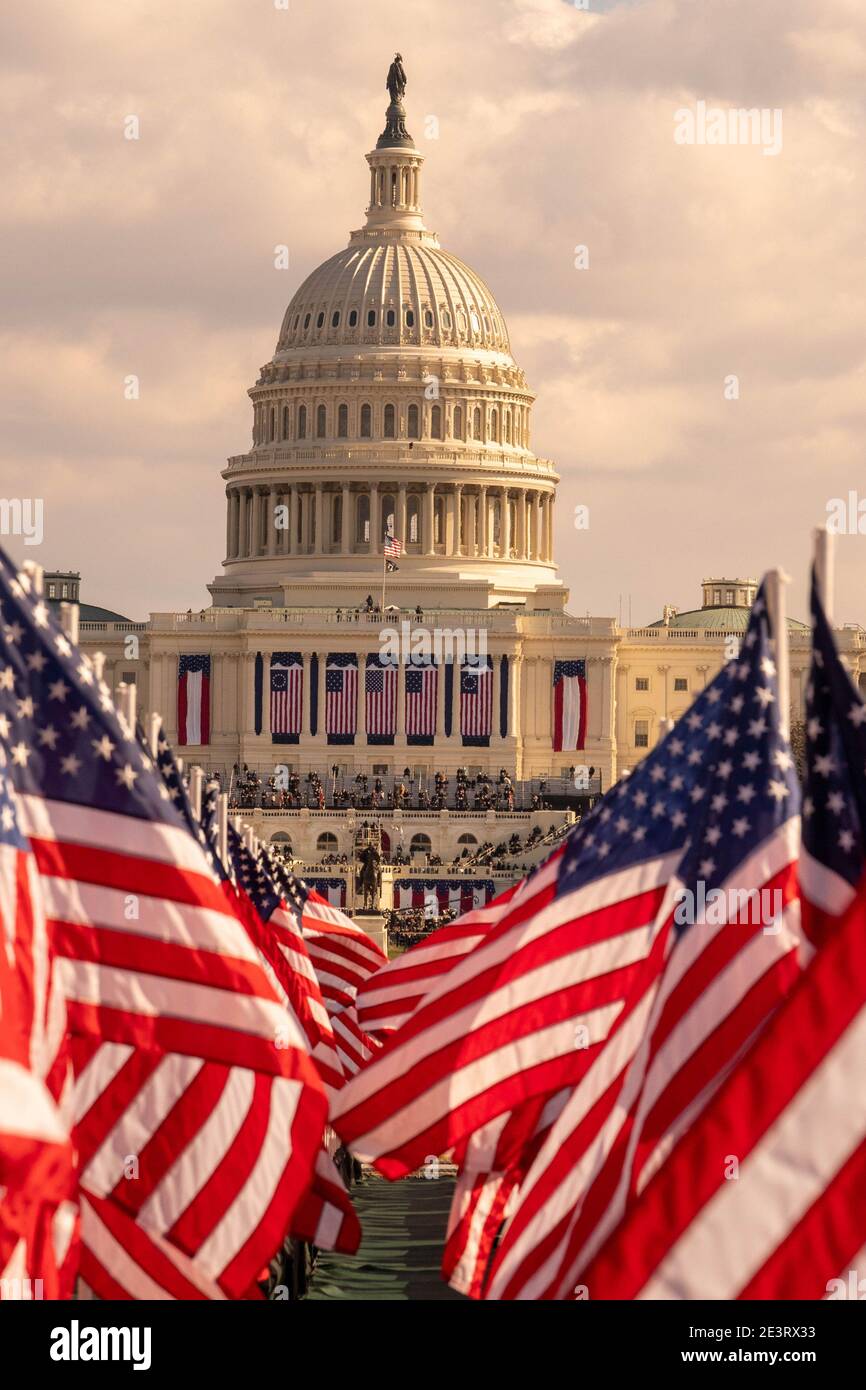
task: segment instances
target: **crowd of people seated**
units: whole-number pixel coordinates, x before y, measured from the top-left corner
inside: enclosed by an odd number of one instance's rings
[[[426,916],[423,908],[391,909],[385,914],[389,945],[408,949],[437,929],[453,921],[458,915],[455,909],[445,909],[435,916]]]
[[[260,806],[264,809],[349,809],[406,810],[511,811],[515,810],[515,787],[509,774],[503,767],[495,780],[483,772],[470,779],[466,768],[458,769],[452,789],[450,776],[438,770],[429,782],[425,779],[417,785],[409,767],[388,786],[382,777],[359,773],[348,782],[342,780],[338,766],[331,767],[330,787],[326,788],[319,774],[314,770],[302,776],[297,771],[279,776],[275,773],[264,779],[246,764],[235,763],[230,780],[229,803],[231,809],[253,809]],[[545,798],[546,783],[541,781],[539,791],[532,793],[530,810],[548,809]],[[222,781],[218,772],[211,775]]]

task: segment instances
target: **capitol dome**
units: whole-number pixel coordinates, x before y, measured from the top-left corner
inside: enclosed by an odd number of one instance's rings
[[[391,104],[376,148],[367,154],[371,192],[364,226],[351,233],[348,246],[319,265],[298,288],[284,314],[275,352],[249,393],[254,409],[251,447],[226,467],[227,524],[224,572],[210,587],[216,605],[300,607],[317,603],[354,603],[368,591],[382,567],[384,541],[391,536],[402,542],[400,565],[389,587],[395,604],[488,608],[502,603],[562,608],[565,595],[553,563],[553,509],[557,476],[550,461],[536,457],[530,445],[531,391],[511,352],[506,322],[490,290],[477,273],[441,247],[437,235],[426,227],[421,210],[422,155],[406,131],[402,105]]]

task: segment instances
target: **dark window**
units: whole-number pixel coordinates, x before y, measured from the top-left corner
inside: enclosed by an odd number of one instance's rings
[[[417,404],[410,404],[408,408],[407,427],[408,425],[408,437],[411,439],[420,439],[419,418],[419,410]]]
[[[362,438],[370,438],[372,433],[371,426],[371,406],[368,404],[363,404],[361,408],[360,433]]]
[[[431,436],[435,439],[442,439],[441,411],[441,407],[437,404],[431,407]]]
[[[320,312],[317,317],[317,327],[320,328],[323,326],[324,320],[324,312]]]
[[[338,429],[337,433],[339,438],[346,438],[348,435],[348,408],[346,404],[341,404],[338,409]]]
[[[414,317],[414,313],[412,309],[407,309],[405,316],[406,326],[410,328],[414,327],[415,318]]]
[[[293,327],[293,331],[297,330],[299,322],[300,316],[296,314],[294,321]]]
[[[372,309],[367,312],[367,325],[371,327],[375,326],[376,320],[376,311]]]
[[[434,318],[433,314],[431,310],[427,309],[425,312],[425,327],[432,328],[434,324]]]
[[[358,317],[357,310],[353,309],[350,312],[348,322],[350,327],[354,327],[357,325]]]
[[[384,437],[392,439],[395,438],[395,407],[391,404],[387,404],[384,409]]]
[[[635,681],[635,689],[638,691],[649,691],[649,678],[645,677],[637,677]]]
[[[307,432],[307,409],[305,405],[301,405],[299,409],[298,418],[298,439],[305,439]]]
[[[317,409],[317,437],[324,438],[326,434],[326,409],[324,405],[319,405]]]
[[[687,678],[674,678],[674,691],[688,691],[688,683]]]
[[[393,309],[389,309],[386,314],[386,325],[389,327],[393,327],[395,324],[395,312]]]
[[[335,311],[332,316],[331,324],[332,328],[336,328],[339,324],[340,320],[340,311]]]
[[[310,324],[311,316],[308,312],[304,319],[304,329],[307,330]]]

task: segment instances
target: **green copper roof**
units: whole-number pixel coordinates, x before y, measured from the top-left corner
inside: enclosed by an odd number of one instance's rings
[[[668,626],[675,629],[682,629],[738,633],[746,631],[751,610],[743,606],[712,606],[677,614],[666,625],[662,619],[648,625],[652,627],[661,627]],[[788,618],[788,627],[790,631],[808,631],[808,625],[793,618]]]

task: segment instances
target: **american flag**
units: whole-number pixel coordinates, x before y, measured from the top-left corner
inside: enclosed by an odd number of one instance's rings
[[[581,660],[555,661],[553,681],[553,751],[581,751],[585,746],[587,718],[587,692],[585,662]]]
[[[360,986],[357,996],[358,1018],[370,1033],[384,1036],[397,1030],[415,1009],[431,987],[459,960],[478,945],[493,925],[502,918],[516,891],[516,884],[485,905],[466,913],[453,923],[439,929],[383,966]]]
[[[325,688],[326,692],[325,729],[330,742],[353,743],[357,725],[357,703],[358,681],[357,659],[354,655],[330,654],[327,659]]]
[[[210,741],[210,688],[211,664],[209,655],[180,655],[178,669],[177,719],[178,721],[178,745],[207,745]]]
[[[568,1299],[584,1295],[586,1268],[640,1201],[641,1196],[734,1065],[796,982],[801,966],[797,864],[799,845],[799,794],[790,750],[780,731],[775,666],[770,656],[763,587],[758,596],[739,660],[728,665],[662,744],[677,755],[658,782],[659,800],[692,784],[681,810],[686,838],[672,881],[675,900],[635,978],[604,1046],[577,1082],[526,1175],[491,1273],[487,1297]],[[629,840],[640,830],[648,840],[654,809],[636,799],[636,774],[621,787],[615,824]],[[590,847],[590,858],[610,842],[600,827]],[[690,758],[700,770],[698,781],[685,772]]]
[[[461,733],[464,739],[488,739],[491,734],[493,697],[493,673],[491,664],[477,666],[463,666],[461,671],[460,692],[460,715]]]
[[[861,885],[859,895],[815,957],[791,995],[632,1206],[625,1220],[577,1276],[592,1299],[801,1300],[862,1298],[866,1271],[866,1104],[863,1082],[866,1048],[866,887]]]
[[[380,664],[377,657],[368,658],[365,676],[365,712],[367,737],[379,740],[387,738],[392,740],[396,732],[397,712],[397,685],[399,669],[395,663]]]
[[[806,705],[806,781],[803,805],[803,848],[799,873],[804,905],[804,924],[813,942],[821,940],[829,927],[851,900],[866,863],[866,704],[841,661],[819,597],[816,578],[813,573],[811,605],[812,609],[813,650]]]
[[[423,737],[432,739],[435,735],[437,722],[438,669],[434,664],[420,668],[408,666],[405,673],[405,726],[407,736],[411,738]]]
[[[383,548],[383,553],[386,559],[394,560],[398,558],[404,553],[405,547],[401,541],[389,535],[385,537]]]
[[[380,1054],[340,1095],[334,1124],[346,1143],[392,1178],[412,1171],[426,1154],[446,1152],[486,1130],[496,1142],[508,1124],[530,1136],[510,1157],[509,1168],[518,1171],[538,1139],[539,1112],[526,1102],[553,1101],[567,1086],[586,1101],[614,1095],[657,1005],[675,1048],[651,1059],[653,1084],[677,1057],[682,1101],[687,1106],[716,1081],[718,1069],[732,1058],[790,984],[797,970],[795,868],[798,843],[797,787],[790,755],[779,733],[764,603],[760,594],[745,641],[743,660],[724,669],[660,746],[582,821],[561,852],[531,876],[502,921],[434,987]],[[765,934],[760,923],[674,931],[673,915],[684,883],[699,897],[698,880],[707,887],[779,888],[778,931]],[[693,1033],[678,1028],[674,1012],[703,989],[712,1004]],[[662,1146],[680,1112],[652,1109]],[[681,940],[676,969],[659,988],[663,965]],[[657,1146],[643,1142],[638,1169],[658,1159]],[[676,989],[676,970],[682,970],[685,993]],[[538,1240],[519,1253],[531,1259]],[[540,1211],[549,1213],[555,1186]],[[493,1141],[488,1172],[499,1144]]]
[[[276,652],[271,655],[270,680],[270,728],[272,736],[300,736],[302,723],[303,673],[303,659],[300,653]]]
[[[274,992],[244,923],[230,908],[209,862],[135,732],[115,711],[108,686],[58,627],[33,583],[0,557],[0,705],[24,830],[35,855],[66,1004],[76,1070],[75,1116],[82,1208],[82,1276],[102,1296],[195,1296],[245,1297],[277,1246],[310,1180],[328,1103],[302,1033]],[[127,1155],[137,1156],[134,1172],[124,1168]]]
[[[75,1226],[73,1152],[64,1100],[68,1092],[64,1004],[49,938],[38,875],[30,847],[19,827],[15,795],[4,771],[0,771],[0,1299],[21,1299],[70,1297],[72,1280],[63,1277]],[[0,770],[8,767],[9,750],[0,738]]]

